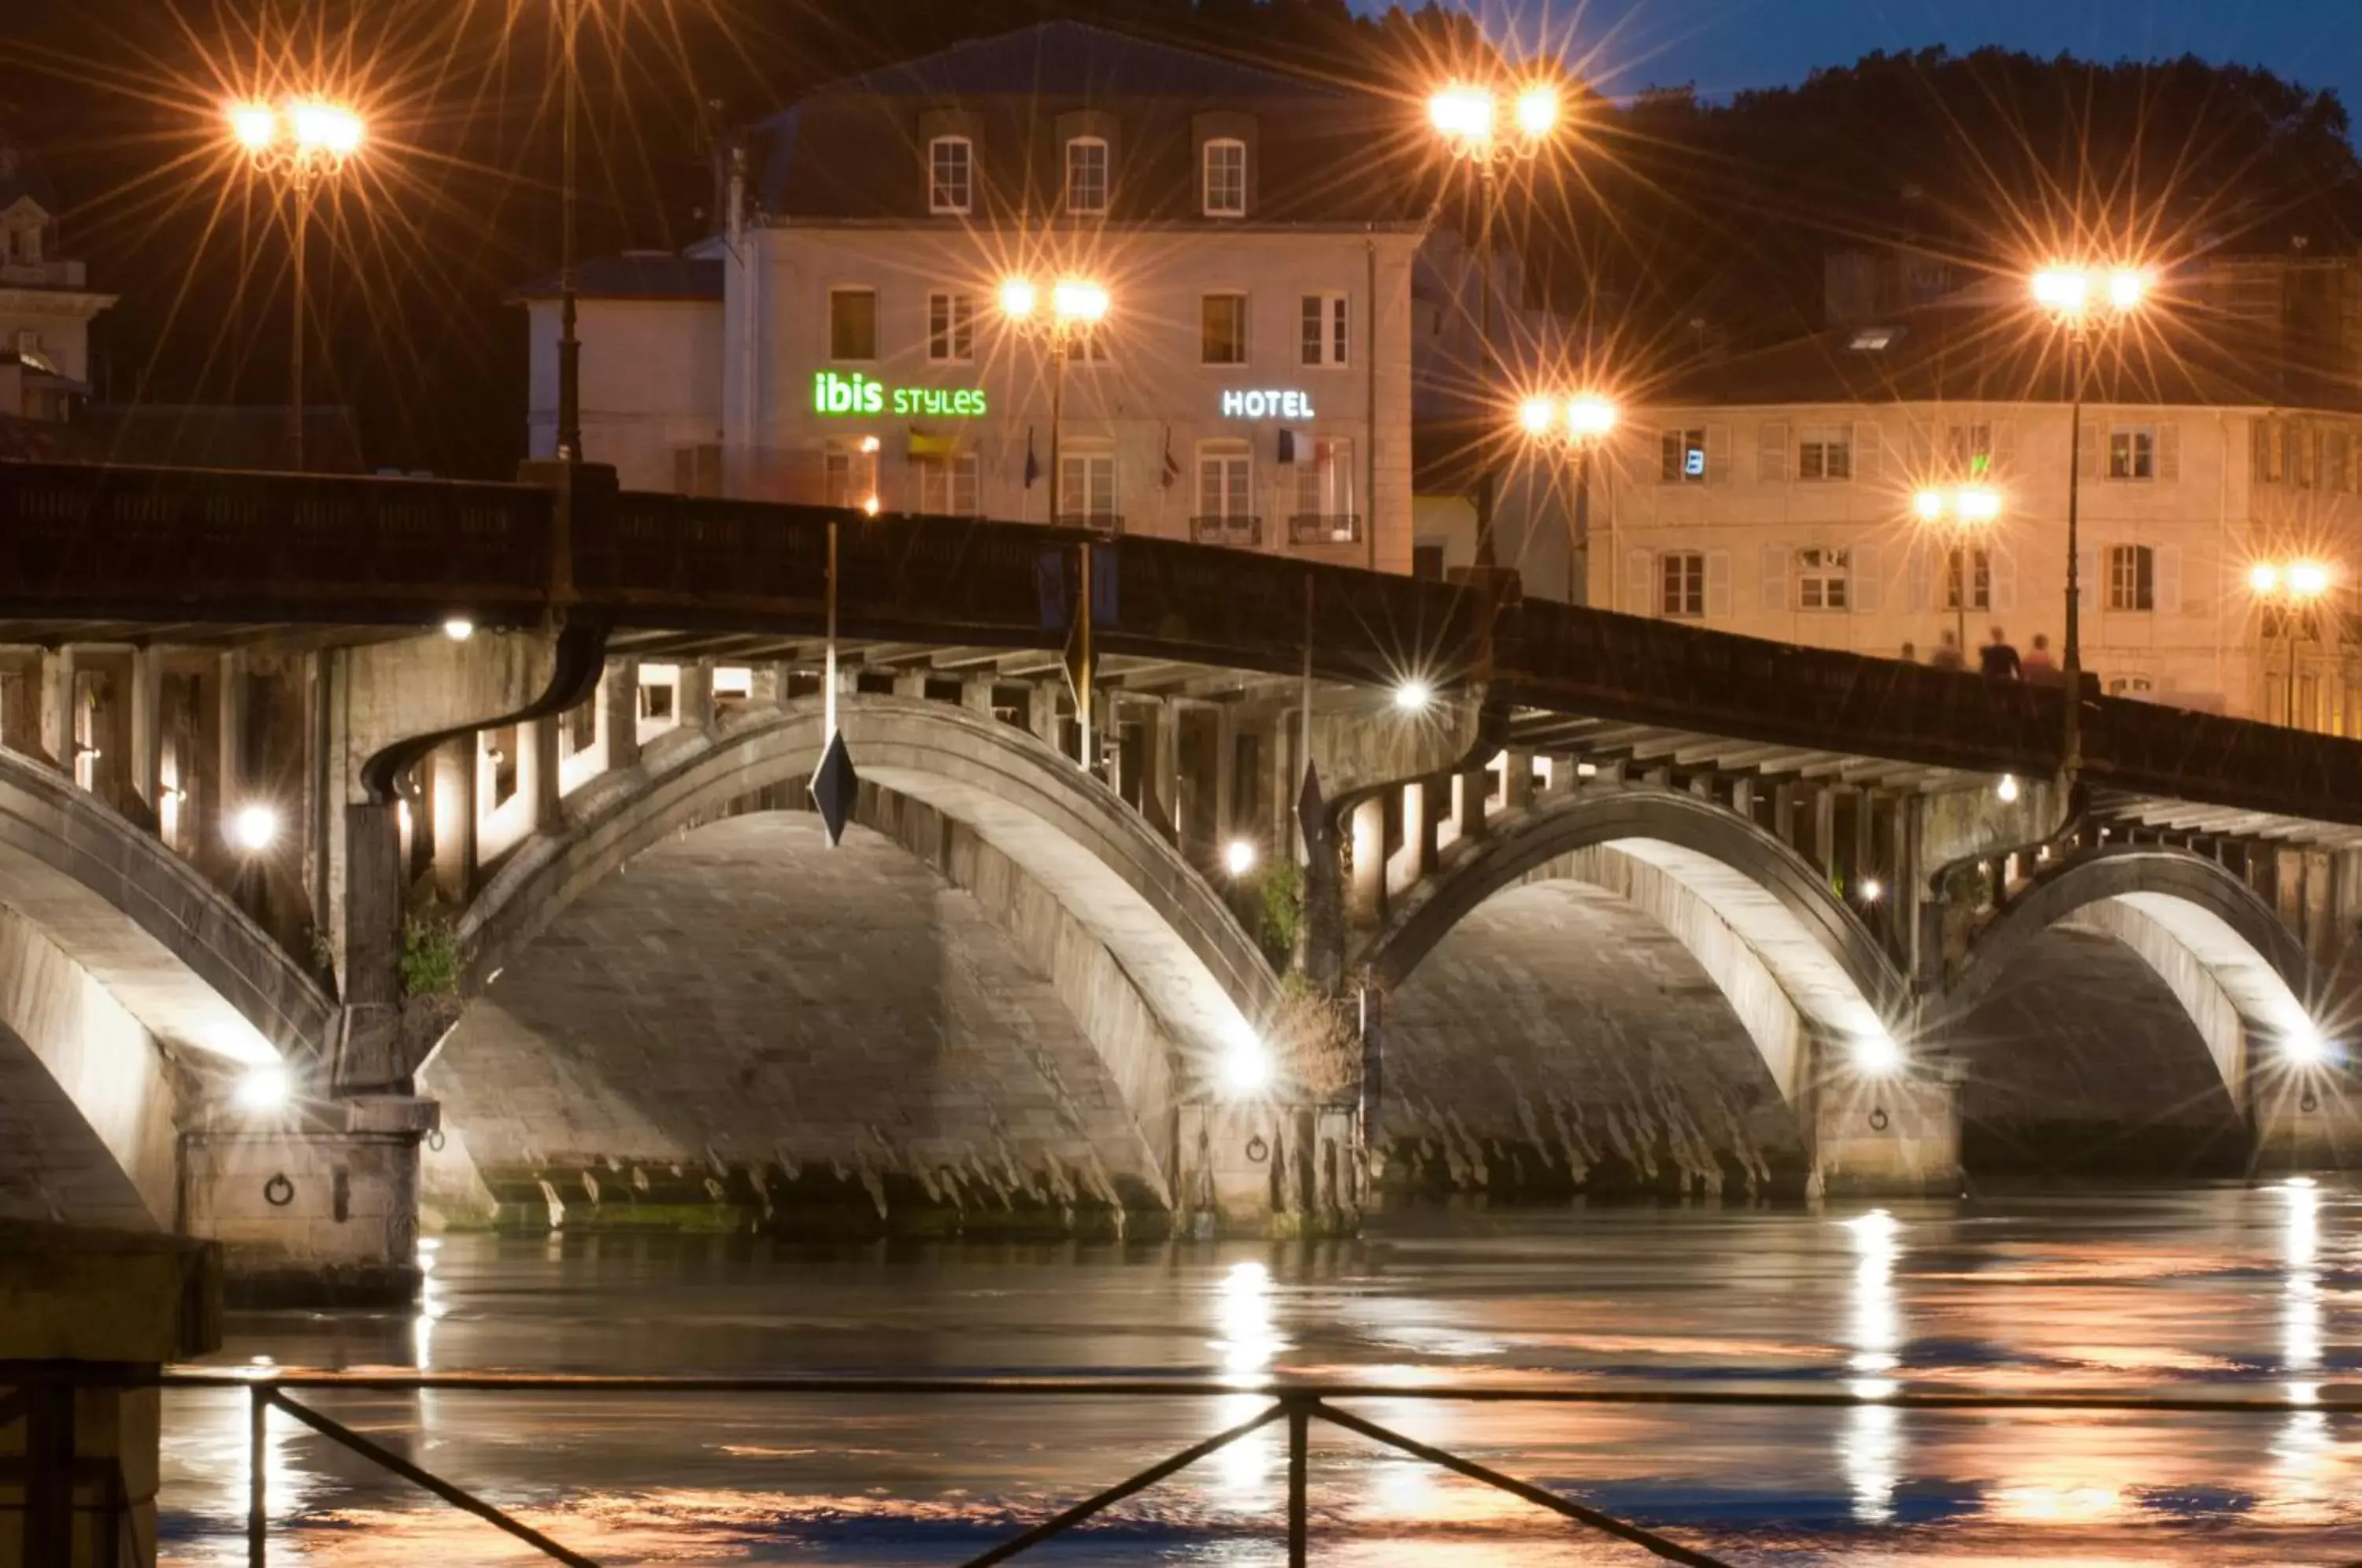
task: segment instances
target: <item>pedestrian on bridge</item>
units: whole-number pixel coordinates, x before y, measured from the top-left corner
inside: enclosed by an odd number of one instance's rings
[[[2030,650],[2024,657],[2022,668],[2023,678],[2028,684],[2055,685],[2060,682],[2060,673],[2049,651],[2047,635],[2037,633],[2032,639]]]
[[[1981,670],[1988,679],[2015,680],[2023,678],[2021,660],[2016,649],[2007,640],[2003,627],[1996,625],[1991,628],[1991,641],[1980,650]]]
[[[1950,631],[1943,631],[1940,635],[1940,640],[1929,661],[1932,668],[1944,670],[1959,671],[1965,668],[1963,652],[1956,635]]]

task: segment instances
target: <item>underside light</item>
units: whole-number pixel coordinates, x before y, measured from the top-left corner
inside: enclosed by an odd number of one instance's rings
[[[277,1062],[255,1066],[237,1080],[232,1093],[233,1104],[242,1111],[257,1114],[274,1112],[285,1107],[291,1096],[292,1081],[287,1069]]]
[[[1882,898],[1884,890],[1882,883],[1879,878],[1871,877],[1863,878],[1859,885],[1859,894],[1863,901],[1874,903]]]
[[[447,638],[455,642],[463,642],[471,637],[475,629],[473,620],[461,616],[453,616],[443,623],[442,630]]]
[[[1851,1054],[1853,1064],[1857,1070],[1868,1076],[1887,1077],[1900,1071],[1904,1065],[1904,1055],[1898,1043],[1887,1033],[1857,1035],[1852,1043]]]
[[[1232,1099],[1245,1099],[1260,1093],[1269,1086],[1272,1077],[1272,1064],[1269,1051],[1262,1040],[1243,1034],[1231,1042],[1225,1051],[1220,1066],[1224,1091]]]
[[[2330,1055],[2330,1044],[2309,1021],[2294,1025],[2282,1034],[2281,1054],[2290,1064],[2301,1067],[2320,1066],[2326,1063]]]
[[[1402,682],[1395,689],[1393,699],[1395,706],[1405,712],[1418,712],[1426,711],[1432,703],[1434,697],[1433,688],[1429,682],[1414,678]]]
[[[878,496],[871,495],[863,502],[861,509],[866,516],[875,517],[880,513],[881,504]]]
[[[1223,860],[1228,874],[1234,878],[1245,876],[1253,869],[1257,860],[1257,849],[1253,842],[1244,838],[1233,838],[1225,847]]]
[[[249,852],[260,852],[270,848],[279,836],[280,823],[278,812],[268,805],[253,804],[242,808],[234,814],[229,824],[230,838],[237,846]]]
[[[2005,803],[2014,801],[2019,798],[2020,786],[2014,775],[2004,775],[1995,789],[1999,799]]]

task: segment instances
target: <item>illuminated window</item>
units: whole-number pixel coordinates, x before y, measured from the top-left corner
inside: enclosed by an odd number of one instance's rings
[[[967,362],[973,359],[974,299],[969,294],[943,292],[929,294],[929,325],[928,359],[935,362]]]
[[[939,137],[930,142],[930,211],[936,214],[966,215],[972,211],[973,187],[973,151],[970,140],[963,137]]]
[[[2155,609],[2155,558],[2153,549],[2145,546],[2113,546],[2108,550],[2108,609],[2122,612],[2147,612]]]
[[[1980,423],[1948,425],[1947,449],[1949,472],[1961,475],[1981,475],[1990,468],[1993,448],[1992,427],[1989,423]]]
[[[1108,211],[1109,182],[1109,145],[1099,138],[1078,138],[1068,140],[1065,149],[1065,208],[1071,215],[1100,215]]]
[[[2109,430],[2106,475],[2111,480],[2147,480],[2156,478],[2156,428],[2150,425],[2117,425]]]
[[[1352,439],[1343,436],[1316,436],[1297,464],[1297,502],[1292,528],[1297,543],[1349,543],[1358,538],[1358,517],[1355,511],[1355,469]]]
[[[1114,528],[1121,525],[1117,507],[1116,464],[1114,453],[1065,450],[1060,456],[1058,521],[1065,525]]]
[[[1797,478],[1806,480],[1843,480],[1852,477],[1852,433],[1849,425],[1822,427],[1806,426],[1801,430],[1798,451]]]
[[[1204,213],[1209,216],[1243,216],[1246,210],[1246,148],[1244,142],[1232,138],[1218,138],[1206,141],[1203,150]]]
[[[830,291],[830,358],[841,361],[869,361],[877,359],[877,297],[875,290],[864,288],[840,288]]]
[[[1335,367],[1348,364],[1349,327],[1348,297],[1341,293],[1318,293],[1303,295],[1301,313],[1300,361],[1306,367]]]
[[[922,458],[915,463],[920,478],[921,511],[929,515],[967,517],[981,515],[979,457],[972,451]]]
[[[1706,477],[1705,431],[1700,428],[1664,431],[1661,442],[1661,479],[1665,482],[1703,482]]]
[[[865,439],[829,442],[824,450],[824,505],[860,508],[878,494],[878,455],[876,447]]]
[[[1849,551],[1822,547],[1807,547],[1797,550],[1795,556],[1798,608],[1805,610],[1844,610],[1849,606]]]
[[[1992,560],[1988,550],[1979,547],[1963,551],[1958,547],[1948,551],[1946,559],[1945,609],[1956,611],[1962,609],[1988,612],[1992,607]],[[1967,599],[1964,606],[1962,598],[1964,566],[1967,577]]]
[[[1705,558],[1703,553],[1669,551],[1659,557],[1659,610],[1664,616],[1681,618],[1701,618],[1705,613]]]
[[[1212,365],[1243,365],[1248,361],[1247,296],[1242,293],[1208,293],[1201,298],[1201,363]]]

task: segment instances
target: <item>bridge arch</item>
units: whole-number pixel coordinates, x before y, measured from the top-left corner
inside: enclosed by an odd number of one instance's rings
[[[1174,1115],[1279,1006],[1277,977],[1212,888],[1120,798],[1024,730],[951,704],[878,695],[842,698],[837,718],[863,786],[844,856],[873,856],[884,839],[974,899],[1087,1039],[1153,1158],[1159,1206],[1169,1206],[1178,1157]],[[811,810],[806,785],[825,741],[822,703],[810,698],[728,718],[709,733],[654,743],[635,767],[584,786],[574,798],[566,829],[528,841],[493,877],[459,921],[472,1007],[426,1076],[436,1093],[478,1030],[495,1028],[519,979],[498,980],[519,964],[528,977],[543,933],[567,933],[616,897],[610,880],[695,851],[727,819]],[[792,877],[798,847],[776,839],[747,853],[781,856],[768,875]],[[879,884],[898,878],[887,863],[872,861]],[[464,1106],[453,1132],[468,1136]]]
[[[1699,798],[1655,786],[1590,786],[1497,829],[1412,893],[1363,949],[1362,962],[1387,1001],[1386,1049],[1418,1075],[1447,1086],[1409,1100],[1387,1085],[1382,1103],[1388,1140],[1409,1134],[1421,1154],[1485,1141],[1462,1134],[1452,1098],[1466,1097],[1470,1123],[1516,1121],[1523,1131],[1494,1139],[1506,1156],[1579,1173],[1606,1149],[1638,1167],[1644,1185],[1662,1178],[1663,1159],[1712,1186],[1736,1172],[1759,1188],[1805,1180],[1832,1157],[1813,1129],[1826,1088],[1879,1081],[1842,1072],[1855,1058],[1891,1053],[1909,1006],[1906,985],[1872,935],[1802,857],[1753,823]],[[1447,997],[1446,1011],[1505,1008],[1501,1043],[1482,1050],[1499,1083],[1444,1072],[1431,1017]],[[1835,1086],[1823,1067],[1825,1043],[1845,1053]],[[1472,940],[1495,950],[1479,977]],[[1526,1185],[1486,1177],[1496,1193]]]
[[[180,856],[48,767],[22,755],[0,750],[0,1099],[14,1134],[0,1140],[0,1213],[124,1227],[171,1226],[176,1218],[174,1132],[181,1074],[200,1077],[278,1061],[319,1067],[331,1055],[337,1008],[329,997],[262,928]]]
[[[2215,862],[2185,851],[2149,845],[2103,845],[2045,870],[1975,933],[1962,959],[1954,968],[1943,999],[1949,1019],[1964,1019],[1984,1000],[2007,971],[2054,931],[2065,928],[2112,938],[2140,959],[2172,995],[2203,1041],[2222,1086],[2240,1112],[2246,1113],[2259,1061],[2254,1049],[2258,1039],[2310,1050],[2318,1040],[2305,999],[2310,965],[2301,944],[2272,909],[2239,878]]]
[[[1907,986],[1870,931],[1802,856],[1756,824],[1694,796],[1651,785],[1585,789],[1486,840],[1413,894],[1367,944],[1363,959],[1374,982],[1386,990],[1400,986],[1454,927],[1486,900],[1525,884],[1572,879],[1606,888],[1653,916],[1687,946],[1747,1021],[1786,1097],[1802,1088],[1794,1034],[1783,1038],[1782,1005],[1799,1021],[1840,1043],[1891,1041],[1907,1001]],[[1758,974],[1773,982],[1778,997],[1766,996]]]

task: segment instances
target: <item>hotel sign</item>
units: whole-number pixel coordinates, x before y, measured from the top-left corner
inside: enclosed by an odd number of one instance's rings
[[[1318,418],[1310,392],[1294,389],[1259,389],[1240,391],[1224,391],[1220,395],[1220,410],[1222,417],[1247,419],[1280,418],[1307,420]]]
[[[900,417],[973,417],[988,413],[987,394],[981,388],[955,389],[889,386],[857,372],[847,377],[830,371],[815,372],[812,383],[812,410],[824,416],[892,414]]]

